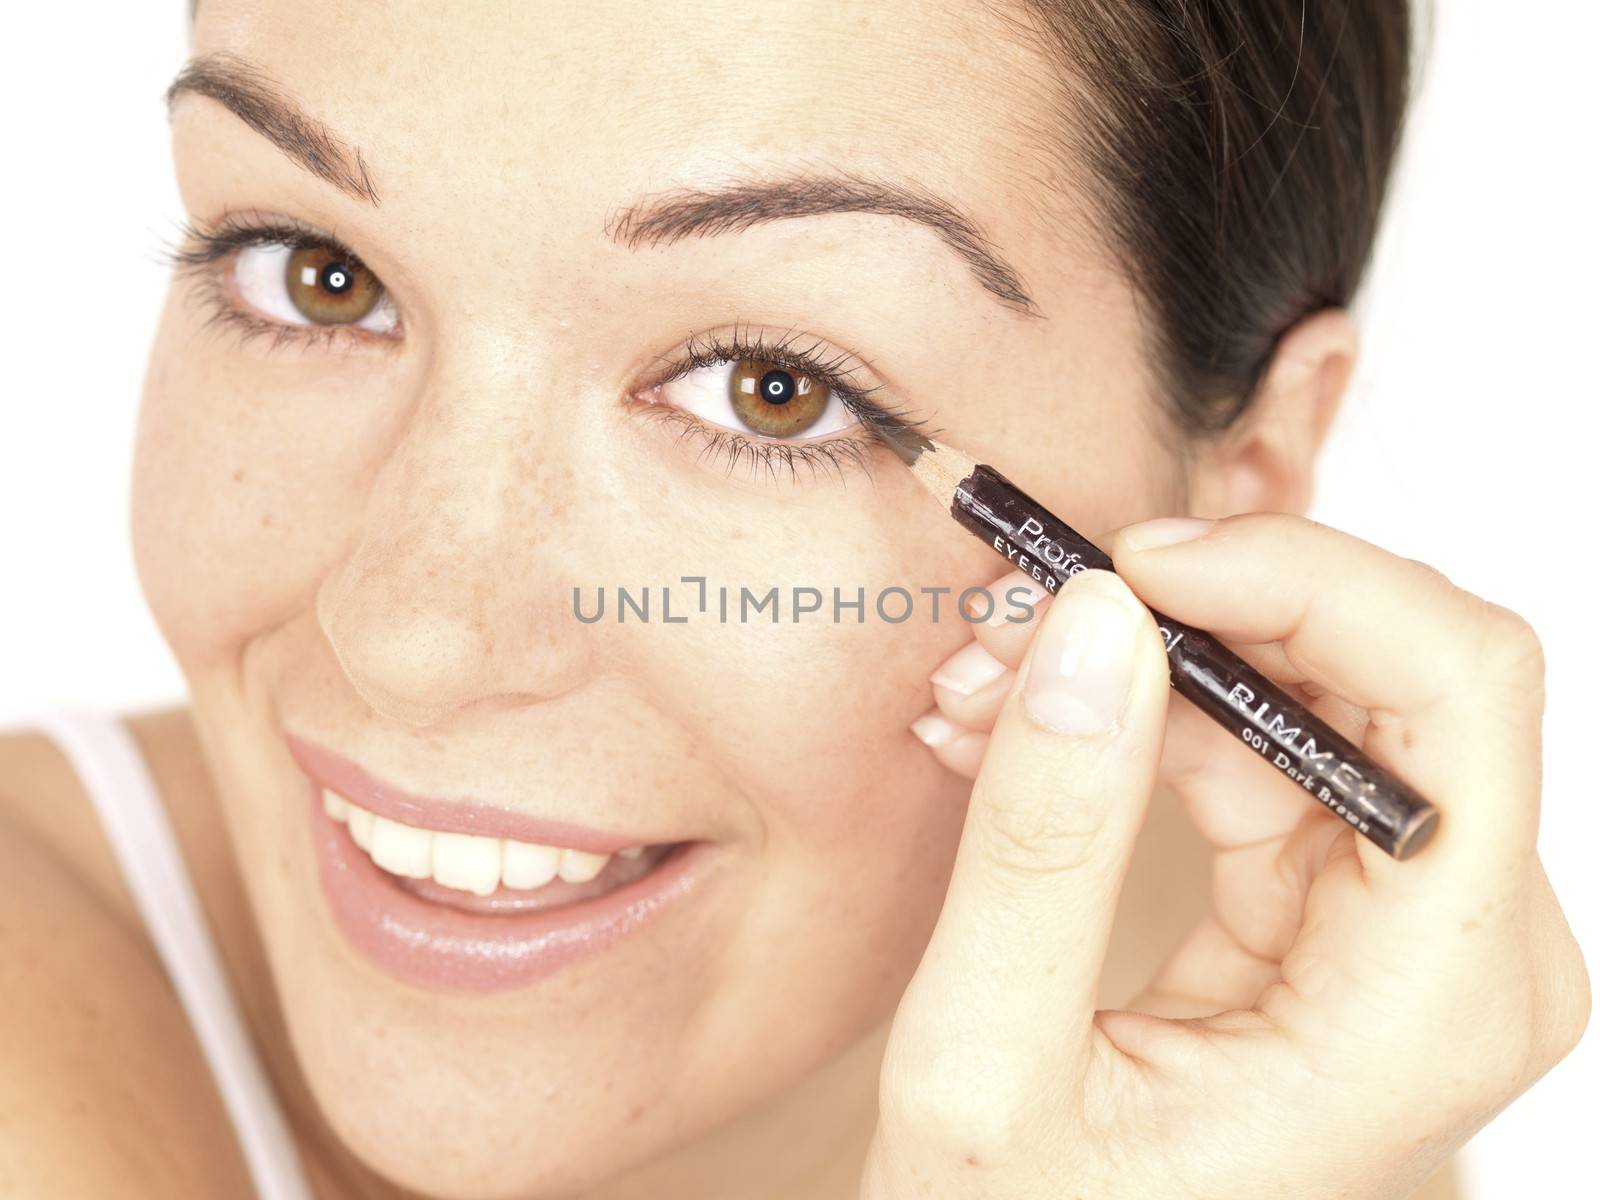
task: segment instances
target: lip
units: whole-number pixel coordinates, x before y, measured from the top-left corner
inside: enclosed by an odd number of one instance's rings
[[[487,992],[529,986],[572,964],[600,953],[705,889],[720,858],[712,841],[688,841],[674,847],[649,873],[610,892],[566,905],[517,914],[473,913],[425,900],[405,889],[354,843],[345,826],[326,815],[320,789],[334,784],[308,771],[305,797],[318,872],[334,923],[358,952],[385,973],[402,982],[433,991]],[[456,825],[457,831],[509,835]],[[549,837],[549,822],[533,822]],[[367,806],[364,797],[349,795],[356,803]],[[576,848],[602,844],[594,838]]]
[[[628,834],[533,816],[499,805],[478,801],[434,799],[413,794],[378,779],[353,762],[324,747],[285,731],[284,736],[290,753],[305,774],[314,781],[375,814],[405,824],[439,831],[469,834],[571,848],[598,854],[609,854],[628,847],[688,840],[681,835]]]

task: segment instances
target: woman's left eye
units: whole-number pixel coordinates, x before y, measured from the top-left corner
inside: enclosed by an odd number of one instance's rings
[[[259,243],[240,247],[235,255],[232,271],[234,285],[242,298],[262,315],[288,325],[353,326],[381,334],[391,333],[397,324],[397,313],[381,282],[364,266],[328,247],[317,245],[296,246],[280,243]]]
[[[856,423],[839,394],[819,377],[792,367],[758,359],[746,358],[697,367],[659,386],[660,399],[706,422],[739,432],[752,432],[771,440],[788,440],[834,434]]]

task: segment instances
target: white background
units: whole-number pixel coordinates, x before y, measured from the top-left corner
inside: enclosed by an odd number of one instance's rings
[[[1595,610],[1597,371],[1600,272],[1593,56],[1600,41],[1600,6],[1585,0],[1441,0],[1386,231],[1362,306],[1365,358],[1325,458],[1313,517],[1440,568],[1460,584],[1523,613],[1541,634],[1550,661],[1541,855],[1592,965],[1600,940],[1596,792],[1589,756],[1600,671]],[[165,281],[154,252],[181,214],[171,177],[161,93],[185,54],[186,3],[13,5],[7,13],[3,111],[7,114],[4,271],[5,397],[0,439],[0,723],[17,722],[49,705],[143,706],[179,697],[182,682],[142,603],[125,535],[130,441],[147,349]],[[1600,1036],[1592,1032],[1578,1050],[1468,1145],[1469,1195],[1480,1197],[1566,1196],[1594,1185],[1595,1114],[1600,1098]]]

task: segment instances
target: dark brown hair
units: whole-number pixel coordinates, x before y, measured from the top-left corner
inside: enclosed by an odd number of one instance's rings
[[[1192,435],[1225,430],[1246,410],[1280,336],[1300,319],[1324,307],[1350,304],[1370,255],[1406,105],[1411,51],[1409,0],[987,0],[991,9],[1058,65],[1062,108],[1051,132],[1066,151],[1065,171],[1086,168],[1095,182],[1097,213],[1149,309],[1153,360],[1177,427]]]
[[[1246,409],[1280,335],[1320,307],[1349,305],[1368,261],[1406,104],[1411,41],[1407,0],[991,0],[991,8],[1047,51],[1061,72],[1063,109],[1054,123],[1072,162],[1092,177],[1098,216],[1147,306],[1158,379],[1180,427],[1193,435],[1225,429]]]

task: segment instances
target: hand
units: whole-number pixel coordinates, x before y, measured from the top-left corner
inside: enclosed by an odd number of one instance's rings
[[[929,945],[894,1017],[881,1074],[879,1122],[861,1182],[863,1200],[1250,1198],[1404,1197],[1456,1148],[1574,1047],[1586,1024],[1591,999],[1584,963],[1536,855],[1544,665],[1539,640],[1517,615],[1458,589],[1435,570],[1297,516],[1247,513],[1213,524],[1163,520],[1125,528],[1103,542],[1120,571],[1077,574],[1028,626],[1004,623],[1012,575],[995,584],[996,618],[934,678],[979,685],[971,695],[936,686],[938,708],[916,726],[948,768],[976,776],[948,895]],[[1161,640],[1146,605],[1218,636],[1440,807],[1434,842],[1402,864],[1365,840],[1170,690]],[[1156,780],[1171,785],[1214,848],[1214,906],[1129,1010],[1094,1010],[1117,895]],[[1198,539],[1140,549],[1140,537],[1198,529]]]

